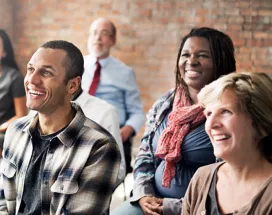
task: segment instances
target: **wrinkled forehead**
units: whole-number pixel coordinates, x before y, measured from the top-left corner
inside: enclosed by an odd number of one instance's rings
[[[112,26],[110,22],[108,20],[104,19],[97,19],[99,20],[95,20],[91,25],[89,31],[91,32],[96,31],[100,31],[105,30],[111,32],[112,32]]]

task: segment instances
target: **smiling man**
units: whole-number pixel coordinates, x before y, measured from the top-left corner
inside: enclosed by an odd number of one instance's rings
[[[73,95],[79,87],[83,70],[83,56],[77,47],[67,41],[51,41],[46,43],[34,53],[27,66],[27,73],[25,79],[25,88],[27,96],[27,108],[37,111],[37,114],[22,118],[12,123],[7,132],[3,152],[3,160],[1,164],[0,203],[0,214],[29,214],[101,214],[108,209],[112,192],[115,185],[120,163],[120,155],[118,147],[113,137],[104,129],[96,123],[85,117],[80,107],[70,102]]]

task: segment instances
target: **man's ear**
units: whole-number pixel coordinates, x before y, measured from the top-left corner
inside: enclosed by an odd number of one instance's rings
[[[73,95],[79,88],[81,81],[81,80],[80,76],[78,76],[72,79],[68,80],[67,86],[67,90],[69,93],[69,94]]]

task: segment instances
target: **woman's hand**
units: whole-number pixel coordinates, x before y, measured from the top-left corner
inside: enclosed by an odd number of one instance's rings
[[[162,203],[163,205],[163,199],[158,198],[154,197],[142,197],[139,201],[139,205],[140,205],[145,215],[162,215],[163,213],[163,208]]]

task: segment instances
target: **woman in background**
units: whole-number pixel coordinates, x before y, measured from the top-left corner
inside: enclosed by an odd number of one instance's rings
[[[236,70],[233,44],[229,36],[217,30],[203,27],[191,30],[181,41],[176,63],[176,88],[169,91],[156,102],[148,113],[147,118],[145,132],[135,164],[134,179],[135,179],[132,197],[119,208],[113,211],[111,215],[121,215],[125,214],[140,215],[158,215],[163,214],[180,215],[181,211],[181,199],[185,194],[190,181],[195,172],[199,167],[216,162],[213,153],[213,149],[209,138],[204,129],[205,118],[202,107],[198,105],[197,94],[203,87],[222,75],[230,73]]]
[[[14,58],[14,54],[11,42],[8,36],[4,30],[0,29],[0,148],[1,152],[0,156],[2,155],[2,151],[4,139],[4,135],[7,128],[12,121],[27,114],[26,101],[24,86],[24,82],[23,77],[20,72]]]
[[[193,177],[183,202],[182,214],[187,215],[196,215],[200,214],[219,215],[229,214],[242,215],[265,215],[272,214],[272,104],[272,80],[266,73],[235,73],[223,77],[203,88],[198,95],[198,100],[205,108],[206,123],[205,129],[211,140],[214,150],[214,155],[225,161],[200,168]]]

